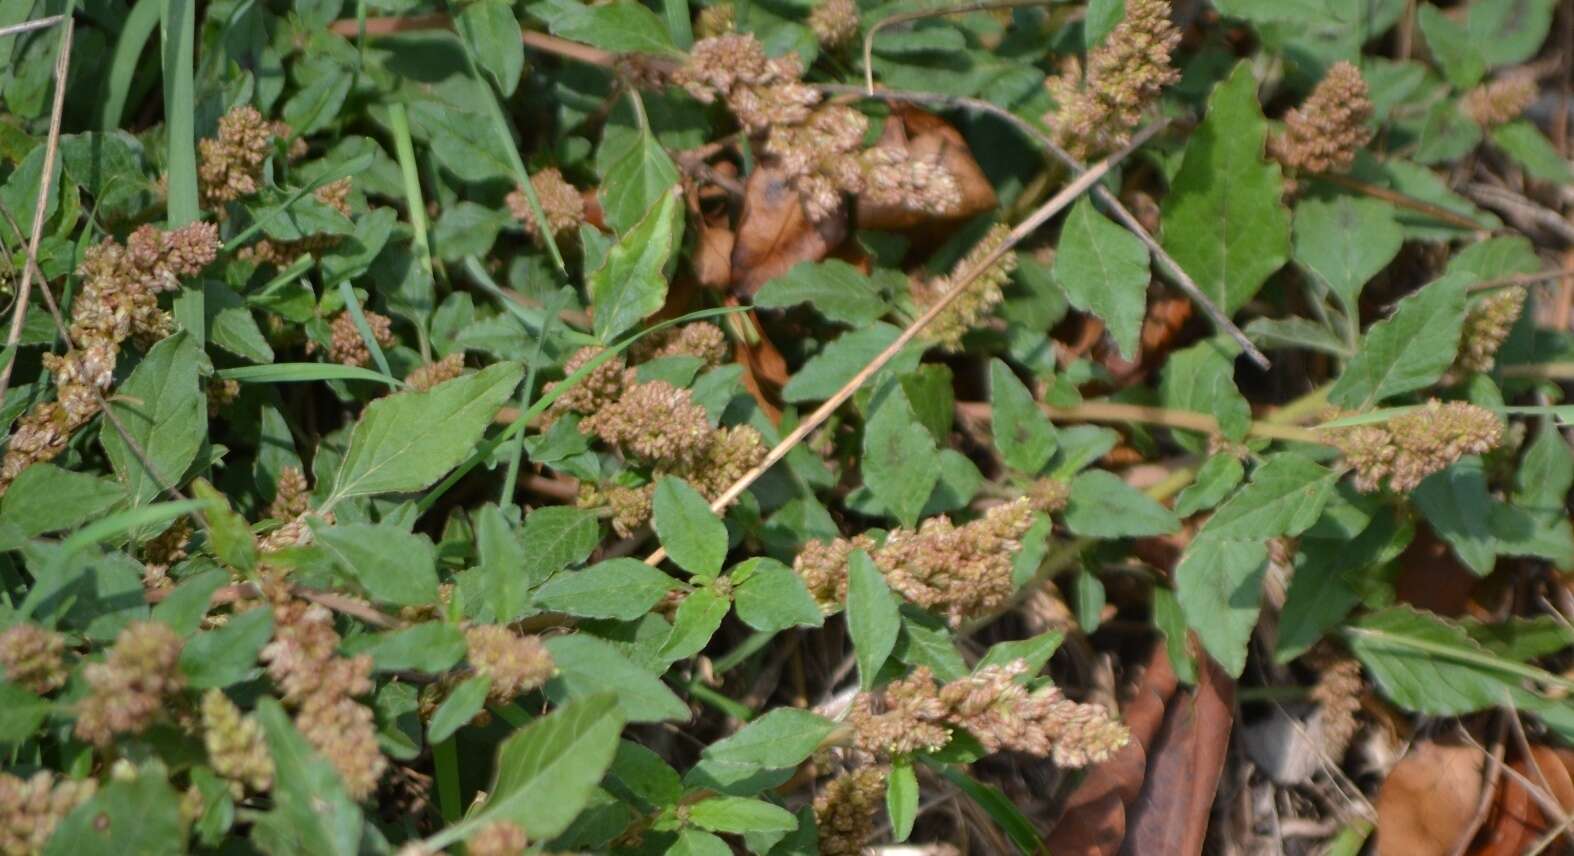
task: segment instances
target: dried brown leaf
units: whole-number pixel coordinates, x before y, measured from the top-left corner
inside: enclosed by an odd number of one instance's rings
[[[1150,761],[1141,793],[1128,809],[1128,830],[1120,852],[1124,854],[1164,853],[1179,856],[1202,853],[1210,812],[1228,751],[1234,716],[1234,683],[1213,661],[1203,659],[1199,685],[1190,697],[1169,706],[1162,729],[1149,749]]]
[[[811,221],[803,207],[800,196],[785,180],[781,171],[768,167],[758,167],[750,176],[745,189],[744,201],[731,254],[731,280],[735,291],[742,296],[751,296],[769,280],[784,273],[798,262],[822,260],[846,237],[847,228],[845,212],[839,211],[818,223]]]
[[[1486,754],[1476,745],[1434,741],[1416,743],[1410,751],[1390,772],[1383,784],[1376,801],[1379,856],[1419,856],[1451,853],[1463,835],[1468,834],[1483,783]]]

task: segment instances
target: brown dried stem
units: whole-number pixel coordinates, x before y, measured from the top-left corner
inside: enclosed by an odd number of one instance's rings
[[[1065,408],[1039,404],[1044,413],[1054,422],[1139,423],[1218,436],[1222,433],[1217,418],[1205,413],[1123,403],[1094,401]],[[1266,421],[1254,421],[1249,424],[1247,435],[1267,439],[1326,445],[1326,438],[1313,429]],[[985,402],[958,402],[955,407],[958,413],[968,419],[983,421],[991,418],[991,406]]]
[[[770,450],[762,462],[741,477],[711,503],[711,509],[719,513],[730,505],[739,495],[827,419],[867,381],[881,369],[968,289],[972,281],[991,268],[1018,244],[1096,184],[1112,168],[1145,142],[1164,125],[1160,121],[1139,132],[1128,146],[1100,161],[1074,180],[1015,227],[1001,244],[962,276],[957,277],[950,290],[904,330],[896,339]],[[666,557],[665,550],[658,548],[645,559],[646,564],[657,565]]]
[[[19,341],[26,318],[39,248],[42,236],[58,149],[62,121],[64,100],[74,27],[73,19],[57,17],[48,20],[52,23],[63,21],[61,42],[54,69],[54,89],[50,123],[31,227],[25,265],[16,300],[6,344],[7,349],[15,347]],[[0,403],[3,403],[10,384],[15,358],[14,354],[0,369]],[[28,22],[37,25],[30,29],[38,29],[49,25],[38,22]]]

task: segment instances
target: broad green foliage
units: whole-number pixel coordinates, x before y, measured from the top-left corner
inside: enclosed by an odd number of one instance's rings
[[[246,853],[345,856],[492,852],[784,856],[900,849],[1059,853],[1097,827],[1103,850],[1133,850],[1084,798],[1138,759],[1160,785],[1178,749],[1225,734],[1223,759],[1188,772],[1196,794],[1225,793],[1247,764],[1289,789],[1260,750],[1268,726],[1326,738],[1340,702],[1381,697],[1387,727],[1440,735],[1511,707],[1533,745],[1574,745],[1564,592],[1574,567],[1574,340],[1560,279],[1574,167],[1559,147],[1557,0],[1084,0],[1009,10],[830,0],[381,0],[364,4],[167,0],[67,5],[0,1],[0,327],[0,515],[0,849],[29,829],[25,853]],[[1391,850],[1381,781],[1330,742],[1318,770],[1362,791]],[[65,29],[52,15],[72,15],[70,68],[56,87]],[[1353,828],[1308,849],[1351,852]]]
[[[1291,216],[1281,201],[1283,185],[1278,165],[1265,161],[1263,150],[1267,129],[1256,94],[1257,82],[1248,66],[1242,63],[1210,95],[1206,117],[1187,144],[1185,155],[1163,205],[1163,244],[1200,287],[1226,311],[1238,310],[1260,290],[1268,277],[1289,259]]]

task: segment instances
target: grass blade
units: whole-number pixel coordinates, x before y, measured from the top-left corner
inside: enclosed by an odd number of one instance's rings
[[[194,58],[195,0],[161,0],[162,42],[162,62],[164,78],[165,116],[168,151],[167,215],[170,227],[180,227],[200,218],[196,164]]]
[[[127,16],[111,56],[105,100],[100,104],[98,125],[101,130],[110,131],[119,127],[125,112],[142,54],[153,32],[159,26],[162,9],[162,0],[139,0]]]
[[[389,376],[363,368],[330,363],[283,363],[277,364],[235,367],[217,371],[215,375],[221,379],[234,380],[245,383],[280,383],[346,380],[369,381],[395,387],[402,387],[403,383]]]
[[[382,374],[389,379],[393,378],[388,362],[367,321],[361,306],[348,281],[340,281],[338,288],[341,296],[356,328],[363,341]]]

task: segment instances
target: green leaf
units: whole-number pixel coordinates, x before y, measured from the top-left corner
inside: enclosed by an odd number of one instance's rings
[[[1244,478],[1244,467],[1240,460],[1228,454],[1210,456],[1198,470],[1194,480],[1176,498],[1174,513],[1183,518],[1216,507]]]
[[[1292,316],[1280,319],[1257,318],[1248,323],[1243,329],[1253,343],[1266,350],[1306,348],[1323,352],[1347,360],[1353,353],[1353,349],[1330,328],[1321,323]]]
[[[485,806],[466,820],[474,826],[506,819],[530,831],[539,841],[547,841],[564,831],[586,805],[594,789],[612,763],[624,722],[615,698],[604,693],[570,703],[535,721],[506,740],[498,750],[496,777]]]
[[[1210,96],[1207,115],[1188,141],[1185,156],[1162,206],[1163,246],[1209,296],[1229,314],[1243,306],[1288,258],[1290,247],[1290,214],[1282,204],[1283,184],[1279,166],[1263,159],[1267,128],[1256,94],[1257,84],[1248,62],[1241,62]]]
[[[683,479],[667,476],[657,482],[652,503],[652,523],[662,545],[675,563],[690,573],[710,577],[718,575],[725,561],[728,545],[726,526],[700,494]]]
[[[13,746],[29,739],[44,722],[54,706],[51,702],[38,696],[15,684],[0,680],[0,744]]]
[[[886,799],[887,813],[892,826],[892,839],[898,843],[905,842],[910,836],[918,812],[919,788],[917,778],[910,759],[902,759],[893,763],[887,782]]]
[[[428,486],[466,458],[483,435],[497,410],[512,396],[524,370],[516,363],[496,363],[474,374],[450,380],[426,392],[400,393],[370,403],[352,432],[348,450],[337,473],[328,506],[346,498],[379,493],[416,491]]]
[[[520,538],[527,558],[514,570],[528,585],[538,584],[567,567],[581,563],[588,558],[600,541],[601,533],[599,521],[593,510],[562,506],[549,506],[536,509],[526,516]]]
[[[1108,219],[1096,209],[1090,197],[1085,196],[1073,207],[1064,224],[1054,263],[1054,277],[1064,290],[1071,304],[1080,310],[1090,312],[1104,321],[1125,359],[1134,360],[1139,355],[1141,326],[1146,313],[1147,292],[1150,278],[1148,248],[1132,233]]]
[[[250,527],[243,516],[231,509],[227,498],[204,479],[196,479],[191,486],[194,497],[209,503],[203,514],[207,522],[207,534],[209,546],[215,557],[229,567],[248,573],[254,570],[257,557],[257,544]]]
[[[680,179],[679,171],[658,140],[647,129],[640,129],[633,145],[609,166],[598,193],[609,225],[621,236],[635,228],[648,213],[672,194]]]
[[[472,51],[479,66],[491,76],[504,96],[512,95],[517,86],[524,66],[523,45],[519,36],[520,26],[514,15],[512,4],[501,0],[478,0],[459,7],[459,12],[455,19],[457,29]]]
[[[1010,466],[1028,475],[1037,475],[1049,461],[1055,450],[1057,441],[1055,428],[1038,406],[1032,394],[1003,361],[996,359],[990,362],[990,386],[994,440],[1003,460]]]
[[[655,752],[642,745],[625,739],[620,741],[608,775],[652,807],[660,807],[674,805],[682,798],[683,791],[681,780],[677,772]]]
[[[665,852],[665,856],[731,856],[733,850],[724,840],[713,834],[699,829],[685,828],[679,832],[678,838]]]
[[[466,655],[467,646],[464,635],[457,626],[438,621],[428,621],[408,627],[379,634],[369,634],[359,638],[367,640],[365,646],[357,646],[357,650],[371,655],[374,668],[379,671],[411,671],[439,674],[450,668]]]
[[[915,666],[926,666],[942,681],[950,681],[966,676],[968,670],[949,628],[942,619],[911,605],[904,605],[900,607],[901,632],[891,654],[900,661]]]
[[[828,399],[900,336],[901,330],[885,322],[877,322],[866,327],[846,332],[828,343],[823,349],[808,360],[789,380],[782,390],[783,399],[791,404]],[[898,375],[914,370],[922,354],[922,346],[913,346],[899,354],[887,365],[886,373]]]
[[[939,456],[933,436],[917,420],[900,383],[887,383],[871,402],[872,414],[865,425],[861,469],[865,484],[886,509],[905,526],[914,527],[939,478]]]
[[[793,627],[820,627],[825,619],[799,575],[788,566],[767,557],[754,557],[740,564],[730,573],[735,585],[733,594],[737,615],[748,627],[765,632],[781,631]]]
[[[433,713],[427,727],[427,744],[438,744],[447,740],[462,727],[469,723],[483,708],[491,686],[490,678],[478,675],[466,679],[456,686]]]
[[[783,808],[761,800],[742,797],[722,796],[702,800],[690,806],[689,821],[709,831],[736,834],[752,832],[789,832],[797,828],[797,819],[792,813]]]
[[[1221,431],[1227,438],[1239,441],[1245,437],[1251,421],[1250,405],[1237,389],[1234,379],[1234,361],[1237,351],[1234,343],[1222,338],[1204,341],[1170,355],[1162,370],[1160,396],[1165,406],[1176,409],[1213,414],[1218,421]],[[1200,451],[1201,439],[1186,436],[1182,441],[1189,448]]]
[[[800,262],[783,274],[768,281],[754,296],[754,306],[766,308],[783,308],[805,303],[826,319],[858,327],[870,324],[886,314],[888,307],[871,279],[846,262],[831,259],[820,262]]]
[[[162,765],[146,765],[137,770],[133,779],[115,778],[106,783],[88,800],[76,808],[59,823],[42,852],[48,856],[76,856],[80,854],[122,852],[139,856],[156,856],[185,853],[186,825],[181,815],[181,799],[166,779]]]
[[[1499,0],[1489,3],[1478,0],[1467,5],[1465,24],[1471,43],[1490,67],[1520,64],[1530,60],[1546,41],[1557,0]]]
[[[212,568],[184,579],[151,611],[151,618],[167,625],[183,638],[190,637],[198,628],[206,615],[213,594],[229,582],[230,574],[225,569]]]
[[[974,671],[991,666],[1004,666],[1021,659],[1025,664],[1028,670],[1018,680],[1024,680],[1038,672],[1049,660],[1064,640],[1065,634],[1058,631],[1050,631],[1027,639],[1006,641],[993,644],[974,667]]]
[[[1329,198],[1308,198],[1296,205],[1294,217],[1294,259],[1334,293],[1347,316],[1354,317],[1358,311],[1358,300],[1362,288],[1397,256],[1404,238],[1392,206],[1379,200],[1343,194]]]
[[[1259,613],[1262,584],[1269,554],[1265,542],[1232,540],[1200,534],[1187,548],[1175,570],[1176,595],[1187,621],[1208,651],[1231,676],[1239,676],[1244,668],[1248,643]]]
[[[264,696],[258,703],[256,715],[262,726],[276,769],[272,810],[257,820],[251,839],[259,848],[273,856],[308,853],[316,856],[357,856],[364,822],[360,811],[347,795],[339,776],[327,761],[315,753],[291,723],[290,718],[276,700]]]
[[[866,690],[872,687],[876,676],[894,648],[901,623],[898,600],[888,587],[882,574],[867,552],[857,549],[850,556],[848,562],[848,584],[846,620],[860,674],[860,684]]]
[[[195,634],[183,645],[178,666],[193,689],[223,688],[250,678],[255,674],[258,654],[270,639],[273,631],[272,609],[256,608],[234,615],[220,627]]]
[[[1427,613],[1401,606],[1375,612],[1354,623],[1345,633],[1345,639],[1384,693],[1401,706],[1425,715],[1452,716],[1501,705],[1509,698],[1520,701],[1529,694],[1517,689],[1526,667],[1491,654],[1459,627]]]
[[[648,612],[678,585],[677,581],[661,571],[635,559],[625,557],[600,562],[584,570],[560,573],[536,590],[533,601],[540,608],[588,618],[606,618],[628,621],[636,620]]]
[[[1429,49],[1436,59],[1439,69],[1457,89],[1467,89],[1479,83],[1487,70],[1487,64],[1479,45],[1472,40],[1464,25],[1451,19],[1430,3],[1419,6],[1418,22]]]
[[[836,723],[810,711],[782,706],[772,710],[745,725],[735,733],[708,746],[701,752],[704,758],[714,763],[765,769],[783,769],[794,768],[812,755],[836,727]]]
[[[1372,325],[1365,335],[1361,348],[1330,391],[1328,398],[1333,404],[1354,409],[1362,409],[1390,397],[1430,386],[1453,364],[1467,307],[1467,287],[1474,277],[1449,273],[1400,301],[1391,317]]]
[[[20,473],[0,498],[0,543],[7,549],[14,549],[25,540],[42,534],[74,528],[103,514],[126,498],[126,492],[115,482],[86,473],[69,471],[48,463],[39,462],[29,466]]]
[[[494,617],[505,622],[515,620],[523,614],[529,603],[529,581],[522,570],[529,557],[525,547],[500,508],[494,503],[489,503],[474,512],[475,544],[478,559],[477,566]]]
[[[200,345],[191,335],[181,332],[162,340],[152,348],[110,400],[110,411],[129,434],[130,444],[107,419],[100,431],[101,442],[116,473],[136,504],[152,501],[165,487],[176,486],[194,460],[207,434],[207,404],[198,382],[199,361],[204,359]],[[143,454],[133,452],[133,443]]]
[[[1412,500],[1435,532],[1448,543],[1457,557],[1478,576],[1485,576],[1493,571],[1496,561],[1496,541],[1488,524],[1492,505],[1481,460],[1471,456],[1462,459],[1441,472],[1433,473],[1421,482],[1412,493]]]
[[[1071,484],[1070,497],[1065,516],[1067,526],[1078,535],[1102,538],[1139,537],[1171,533],[1179,530],[1180,523],[1174,514],[1142,492],[1130,486],[1118,477],[1104,470],[1088,470],[1078,475]]]
[[[438,594],[438,580],[435,568],[436,553],[431,541],[424,535],[412,533],[390,524],[347,524],[336,526],[314,525],[316,541],[334,561],[335,565],[376,600],[397,605],[416,606],[435,602]]]
[[[244,298],[224,284],[206,280],[203,284],[203,307],[208,338],[216,345],[251,362],[267,364],[273,362],[274,353]]]
[[[697,589],[686,596],[675,612],[671,632],[656,654],[666,660],[673,661],[691,657],[703,650],[719,627],[731,606],[728,600],[709,587]]]
[[[1339,474],[1298,453],[1288,452],[1274,455],[1256,470],[1250,483],[1215,512],[1199,534],[1220,538],[1243,540],[1299,535],[1315,522],[1331,495]]]
[[[586,278],[592,296],[595,334],[605,344],[663,307],[668,286],[663,272],[675,249],[680,246],[683,226],[681,201],[678,193],[674,191],[662,195],[656,204],[612,246],[604,263]]]
[[[549,694],[555,697],[582,698],[608,692],[615,693],[626,719],[632,722],[652,722],[666,720],[687,720],[690,714],[687,706],[656,676],[636,665],[609,643],[581,633],[549,639],[546,644],[560,673],[548,684]]]
[[[1380,515],[1352,541],[1339,538],[1303,538],[1280,618],[1274,652],[1276,662],[1287,663],[1308,650],[1348,616],[1359,603],[1361,595],[1356,581],[1397,556],[1410,542],[1415,527],[1407,521],[1401,523],[1389,512]]]
[[[663,21],[647,8],[631,0],[624,0],[593,6],[585,6],[571,0],[535,0],[528,5],[529,12],[549,24],[553,34],[569,39],[584,42],[614,53],[642,53],[675,55],[677,50]]]
[[[1491,136],[1493,142],[1518,163],[1532,177],[1538,180],[1563,184],[1574,182],[1574,169],[1534,124],[1526,120],[1519,120],[1493,130]]]

